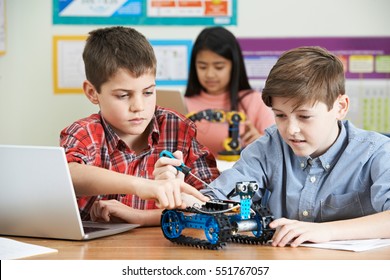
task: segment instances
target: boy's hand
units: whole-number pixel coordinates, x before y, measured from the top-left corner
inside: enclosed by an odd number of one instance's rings
[[[167,157],[160,157],[156,162],[154,168],[153,175],[156,181],[157,180],[173,179],[178,178],[184,181],[184,174],[176,169],[175,166],[177,166],[177,167],[181,165],[183,161],[183,155],[181,151],[177,151],[172,154],[175,156],[175,159]]]
[[[271,222],[269,226],[276,229],[275,233],[274,233],[272,242],[272,246],[276,246],[283,247],[289,244],[289,246],[296,247],[305,242],[326,242],[330,241],[330,232],[327,228],[325,223],[317,223],[305,222],[283,218],[275,220]]]
[[[196,197],[183,192],[182,194],[181,192],[181,196],[183,203],[184,204],[189,207],[196,206],[200,207],[206,203],[206,201],[203,201],[197,198]]]
[[[157,209],[147,210],[135,209],[124,204],[118,201],[113,199],[114,200],[103,200],[95,201],[92,207],[91,206],[90,214],[92,221],[105,222],[109,222],[113,223],[118,222],[124,223],[123,222],[134,224],[138,224],[141,226],[155,226],[160,224],[162,209]]]
[[[243,142],[244,146],[247,146],[261,136],[261,135],[253,124],[248,120],[244,122],[245,126],[245,131],[240,136]]]
[[[195,188],[189,185],[182,180],[178,179],[172,179],[168,180],[156,180],[150,181],[145,185],[139,187],[136,194],[140,197],[144,199],[155,199],[157,207],[162,208],[172,209],[177,208],[185,208],[186,206],[182,199],[181,194],[185,193],[194,197],[202,201],[206,201],[209,199],[202,194]]]
[[[116,200],[100,200],[94,202],[93,206],[91,207],[90,214],[92,221],[105,222],[127,222],[129,213],[129,207]]]

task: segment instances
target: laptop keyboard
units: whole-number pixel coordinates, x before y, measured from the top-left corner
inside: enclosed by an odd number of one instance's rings
[[[85,226],[83,227],[84,231],[85,234],[98,231],[105,230],[106,228],[97,227],[93,227]]]

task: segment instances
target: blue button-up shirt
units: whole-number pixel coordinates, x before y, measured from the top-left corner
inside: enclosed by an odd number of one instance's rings
[[[341,130],[336,142],[322,155],[316,158],[296,156],[291,149],[283,140],[275,126],[268,128],[265,134],[243,150],[240,159],[232,168],[225,171],[214,181],[210,185],[218,190],[205,189],[202,193],[222,199],[226,199],[227,195],[234,189],[236,182],[245,181],[257,181],[261,189],[253,196],[253,201],[261,200],[266,188],[270,193],[268,204],[275,218],[283,217],[311,222],[321,222],[353,218],[363,216],[390,209],[390,138],[380,134],[355,128],[349,121],[339,122]]]

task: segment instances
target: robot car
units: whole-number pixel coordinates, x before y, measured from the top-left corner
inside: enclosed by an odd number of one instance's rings
[[[207,249],[219,249],[226,245],[226,242],[232,242],[252,244],[263,244],[272,239],[275,230],[269,227],[269,223],[274,220],[273,216],[270,211],[259,203],[252,203],[252,198],[259,188],[258,184],[252,180],[247,182],[238,182],[235,187],[234,191],[228,198],[239,195],[241,201],[223,200],[210,200],[204,206],[194,205],[185,209],[164,210],[161,217],[161,228],[165,238],[177,244],[197,247]],[[203,230],[206,238],[202,239],[186,236],[182,234],[183,230],[189,228]],[[240,233],[245,233],[251,232],[251,235]]]

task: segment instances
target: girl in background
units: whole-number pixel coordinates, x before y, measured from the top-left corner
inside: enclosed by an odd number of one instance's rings
[[[194,44],[191,57],[189,75],[185,96],[185,100],[188,112],[193,113],[209,109],[222,110],[226,112],[235,111],[243,112],[246,116],[246,121],[240,124],[241,145],[245,146],[254,141],[264,133],[264,129],[275,123],[272,111],[264,104],[261,97],[261,93],[252,89],[249,83],[247,76],[241,49],[237,40],[231,32],[222,27],[210,27],[204,29],[198,36]],[[223,149],[223,141],[229,137],[229,122],[215,122],[204,120],[196,122],[198,130],[197,138],[199,142],[208,147],[215,156]]]

